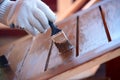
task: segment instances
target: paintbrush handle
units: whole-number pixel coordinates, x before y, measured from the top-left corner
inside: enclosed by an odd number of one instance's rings
[[[52,31],[51,36],[56,34],[61,31],[61,30],[57,28],[57,27],[53,22],[49,21],[49,25],[50,25]]]

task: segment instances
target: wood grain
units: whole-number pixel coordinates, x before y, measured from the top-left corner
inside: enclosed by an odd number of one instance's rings
[[[74,48],[72,52],[71,50],[67,52],[63,53],[59,53],[59,52],[55,45],[53,45],[53,46],[50,58],[48,66],[48,70],[49,69],[53,67],[57,66],[62,63],[65,61],[63,60],[71,59],[71,58],[76,56],[76,53],[74,51],[75,51],[76,43],[76,22],[77,18],[78,17],[74,16],[71,18],[66,20],[59,23],[58,22],[58,27],[63,30],[68,38],[69,42],[74,46]]]
[[[120,41],[118,29],[119,29],[119,19],[116,19],[116,21],[112,20],[115,18],[119,17],[119,14],[116,17],[114,11],[118,13],[119,13],[119,9],[118,11],[116,11],[115,2],[113,2],[114,6],[111,7],[111,10],[107,8],[103,9],[105,7],[106,3],[104,4],[100,4],[85,11],[81,12],[79,12],[68,18],[58,23],[57,24],[59,28],[63,29],[69,40],[74,47],[74,48],[62,54],[60,53],[59,52],[55,45],[53,44],[52,48],[50,48],[51,46],[50,29],[46,32],[48,33],[40,34],[32,39],[32,37],[27,37],[18,41],[5,46],[0,49],[0,53],[5,54],[10,63],[10,65],[13,70],[17,75],[17,79],[22,80],[43,80],[51,78],[52,79],[61,79],[59,80],[71,79],[75,78],[76,74],[82,73],[83,72],[88,69],[101,64],[112,59],[117,57],[120,56],[120,49],[118,49],[120,46]],[[103,5],[101,10],[108,12],[109,10],[109,15],[114,14],[112,17],[107,15],[105,15],[106,24],[107,24],[109,28],[108,28],[112,37],[112,41],[108,43],[108,41],[104,28],[103,20],[102,19],[99,8],[100,5]],[[44,72],[45,67],[47,59],[48,59],[48,54],[50,49],[51,49],[51,53],[48,65],[47,71]],[[77,38],[79,42],[78,48],[79,46],[79,54],[81,54],[77,57],[75,56],[76,54],[76,45],[77,39],[76,41]],[[79,28],[76,28],[77,24],[77,16],[79,16]],[[112,3],[110,0],[107,4],[107,6],[111,5]],[[113,22],[116,24],[111,24],[109,23]],[[117,8],[119,8],[119,5],[117,5]],[[109,20],[109,17],[111,21],[106,21]],[[77,29],[79,29],[78,33]],[[117,29],[113,28],[116,27]],[[80,33],[77,35],[75,34]]]
[[[109,2],[109,3],[104,4],[101,6],[104,13],[105,18],[106,22],[107,25],[111,36],[112,40],[116,39],[120,37],[120,9],[119,11],[120,7],[120,4],[119,6],[120,0],[112,0],[110,1]]]
[[[108,42],[104,29],[104,25],[103,25],[99,10],[100,9],[96,8],[92,10],[81,15],[81,13],[78,14],[80,15],[73,15],[75,16],[71,17],[71,20],[68,19],[69,24],[68,22],[67,24],[67,20],[62,23],[60,23],[64,26],[63,29],[66,33],[70,41],[74,46],[74,48],[76,48],[75,43],[76,43],[75,39],[76,35],[76,29],[75,29],[77,25],[76,24],[77,16],[79,16],[79,43],[79,52],[80,56],[98,47],[103,44]],[[73,49],[72,53],[68,53],[69,52],[63,53],[66,55],[63,55],[58,52],[56,47],[54,45],[53,48],[50,60],[48,67],[48,69],[55,67],[63,63],[66,63],[66,61],[71,59],[75,57],[76,51],[75,53],[75,49]],[[59,25],[59,26],[63,27],[60,25]],[[69,31],[68,29],[69,26]],[[69,55],[71,54],[71,56]],[[65,56],[67,57],[64,57]]]
[[[82,14],[78,14],[80,19],[79,22],[79,33],[80,31],[79,36],[79,47],[80,47],[79,51],[81,55],[94,49],[103,44],[108,42],[107,37],[105,32],[104,27],[100,13],[100,11],[99,11],[98,7],[97,7],[93,9],[81,15]]]
[[[50,34],[51,36],[50,32],[50,28],[46,33],[38,35],[39,36],[34,37],[34,39],[32,43],[32,45],[30,49],[29,53],[26,58],[22,68],[19,75],[19,79],[22,80],[27,80],[31,78],[36,76],[41,73],[45,71],[44,70],[47,58],[51,43],[51,41]]]
[[[89,69],[90,68],[91,68],[96,65],[101,64],[117,57],[120,56],[120,37],[119,39],[111,41],[112,42],[106,43],[103,45],[85,54],[76,58],[72,58],[72,59],[67,61],[66,63],[62,63],[62,64],[51,69],[50,69],[47,71],[41,74],[37,77],[30,80],[42,80],[47,79],[51,78],[52,79],[51,80],[66,80],[71,78],[84,71]],[[63,74],[59,74],[61,71],[62,73]],[[59,75],[57,75],[58,73]],[[52,77],[54,78],[52,78],[51,77]]]
[[[31,45],[31,43],[32,37],[27,37],[23,39],[16,42],[12,43],[14,45],[11,51],[10,49],[9,52],[6,56],[9,62],[9,64],[11,68],[16,74],[17,75],[18,75],[20,71],[24,61],[24,59],[26,56],[28,52]]]
[[[57,22],[59,22],[63,20],[69,16],[76,12],[80,9],[83,8],[86,3],[90,1],[91,0],[77,0],[67,9],[65,10],[67,11],[63,11],[65,12],[61,14],[58,19]]]

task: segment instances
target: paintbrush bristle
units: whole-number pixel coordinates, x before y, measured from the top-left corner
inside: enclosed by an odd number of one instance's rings
[[[67,37],[63,31],[61,31],[56,34],[52,36],[51,37],[57,48],[58,48],[59,52],[64,53],[68,50],[72,49],[73,47],[69,41]]]

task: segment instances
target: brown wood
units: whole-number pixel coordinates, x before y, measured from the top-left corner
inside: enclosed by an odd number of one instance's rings
[[[32,37],[30,36],[25,36],[27,37],[23,37],[23,38],[12,43],[4,46],[0,48],[0,52],[2,52],[1,56],[2,55],[4,54],[8,60],[10,67],[12,70],[12,72],[13,70],[15,74],[13,75],[16,75],[12,78],[17,78],[18,74],[19,76],[19,71],[21,70],[21,66],[23,66],[23,64],[25,57],[26,56],[28,51],[31,44]]]
[[[41,80],[47,79],[49,78],[54,79],[58,79],[62,80],[66,79],[70,79],[74,77],[78,74],[83,72],[88,69],[101,64],[112,59],[117,57],[120,56],[120,49],[118,49],[120,46],[120,38],[116,38],[110,42],[108,44],[108,39],[106,35],[104,26],[100,11],[98,6],[103,5],[103,3],[96,5],[88,10],[87,10],[83,12],[79,12],[61,22],[57,23],[58,27],[62,29],[64,29],[63,30],[74,47],[73,49],[66,52],[62,54],[60,53],[59,52],[55,45],[53,43],[52,49],[51,46],[50,29],[46,32],[48,33],[40,34],[34,38],[30,37],[27,37],[3,47],[0,49],[0,53],[5,54],[5,55],[9,61],[10,65],[12,69],[16,74],[17,75],[17,79],[22,80],[30,80],[28,79],[36,80],[34,79]],[[76,55],[76,51],[78,47],[79,47],[79,54],[81,54],[77,57],[74,55]],[[77,16],[79,16],[79,27],[80,28],[76,28],[77,24]],[[75,39],[80,39],[78,40],[79,45],[77,48],[76,46],[77,40]],[[46,64],[47,65],[48,65],[47,71],[44,72]],[[50,59],[48,57],[48,53],[51,52],[51,55],[49,55]],[[79,29],[79,31],[77,32],[77,29]],[[79,36],[79,38],[75,37]],[[49,63],[45,63],[49,61]],[[75,34],[80,33],[77,35]]]
[[[21,68],[23,65],[24,59],[25,59],[28,52],[30,48],[31,44],[32,37],[29,37],[25,38],[20,41],[13,43],[11,44],[13,44],[13,48],[10,50],[9,51],[9,52],[6,56],[9,62],[9,64],[11,68],[16,74],[18,77],[19,71],[20,73]]]
[[[101,0],[91,0],[81,9],[83,10],[87,9],[94,5],[95,4]]]
[[[12,36],[17,37],[28,35],[27,34],[24,30],[16,29],[5,28],[1,28],[3,29],[0,29],[0,37],[9,37],[11,36],[14,37]]]
[[[110,35],[111,35],[111,39],[114,40],[118,38],[120,38],[120,30],[119,32],[120,28],[120,9],[119,11],[120,7],[120,4],[119,6],[120,0],[114,0],[112,1],[111,1],[105,5],[103,5],[101,6],[104,13],[104,14],[106,21],[109,31]],[[120,63],[119,65],[120,61],[120,57],[116,58],[115,59],[110,61],[106,63],[106,76],[110,77],[111,80],[119,80],[120,78]]]
[[[88,0],[77,0],[67,9],[65,10],[67,11],[63,11],[65,12],[61,14],[58,19],[57,22],[61,21],[66,18],[72,14],[76,12],[80,9],[83,8],[84,5],[88,2],[90,1]]]
[[[41,74],[37,77],[30,80],[38,80],[43,79],[41,80],[47,79],[53,77],[52,80],[60,79],[61,80],[69,79],[75,76],[75,75],[80,73],[96,65],[101,64],[117,57],[120,56],[120,38],[116,40],[114,40],[99,47],[98,48],[91,51],[83,55],[76,58],[72,58],[72,59],[65,62],[51,69],[50,69],[47,71]],[[65,71],[67,72],[64,72]],[[63,74],[60,74],[61,73]]]
[[[79,14],[79,20],[80,18],[79,23],[79,52],[80,56],[98,47],[103,44],[108,42],[104,29],[104,25],[102,24],[102,20],[100,14],[100,12],[98,8],[96,8],[92,10],[81,15],[80,13],[77,15],[75,15],[70,19],[72,20],[68,20],[69,22],[69,24],[66,22],[67,20],[60,24],[62,24],[62,25],[64,24],[64,27],[63,29],[66,33],[67,31],[68,37],[69,39],[76,49],[75,43],[76,43],[75,39],[76,35],[76,31],[75,27],[78,25],[76,23],[77,17]],[[73,56],[74,58],[76,53],[74,52],[75,50],[75,48],[73,52],[75,53],[70,53],[66,52],[65,55],[63,55],[59,53],[58,52],[56,47],[54,45],[53,48],[50,60],[48,67],[48,69],[52,68],[59,65],[60,64],[64,63],[68,60],[73,58]],[[72,33],[68,33],[68,31],[67,27],[69,27],[69,32],[70,32]],[[74,27],[73,25],[74,22]],[[62,27],[61,25],[60,26]]]
[[[120,23],[120,9],[119,11],[120,7],[120,4],[119,6],[120,0],[116,0],[112,1],[112,0],[110,2],[105,4],[101,6],[104,13],[105,19],[110,33],[111,37],[112,40],[116,39],[120,37],[120,25],[119,27]]]
[[[109,76],[111,80],[119,80],[120,78],[120,57],[118,57],[106,63],[106,75],[108,78]]]
[[[29,52],[28,53],[28,54],[23,64],[23,66],[20,72],[19,77],[20,80],[26,80],[30,79],[35,76],[36,76],[41,73],[44,72],[44,67],[45,69],[46,62],[50,48],[51,46],[50,47],[51,43],[51,41],[50,34],[51,36],[50,32],[50,28],[45,34],[41,34],[35,37],[34,38],[32,42],[32,44]]]
[[[67,11],[65,10],[67,9],[72,5],[73,1],[71,0],[57,0],[57,10],[58,8],[57,14],[61,14],[65,12],[63,11]]]

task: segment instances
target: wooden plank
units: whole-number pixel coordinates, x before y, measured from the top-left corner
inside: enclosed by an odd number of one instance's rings
[[[76,46],[76,25],[76,17],[79,15],[80,20],[79,29],[80,34],[78,35],[80,36],[79,41],[80,51],[79,51],[81,55],[79,57],[75,57],[76,51],[75,52],[76,48],[75,46],[74,49],[67,52],[65,53],[67,54],[60,54],[55,46],[56,45],[53,45],[51,58],[50,61],[48,68],[48,69],[49,70],[44,73],[48,73],[44,75],[40,73],[45,71],[44,70],[44,69],[47,57],[50,47],[51,42],[50,35],[50,29],[46,34],[37,36],[34,41],[31,48],[30,47],[30,52],[26,47],[25,49],[22,50],[26,50],[27,49],[29,51],[29,55],[25,58],[27,59],[24,58],[25,62],[22,65],[22,69],[18,67],[17,68],[18,73],[21,73],[17,76],[19,76],[19,79],[25,80],[23,79],[29,79],[33,77],[35,77],[39,79],[39,77],[41,77],[41,79],[53,77],[54,76],[65,71],[73,68],[76,67],[81,64],[92,59],[93,58],[97,57],[100,55],[102,55],[102,53],[99,54],[90,52],[90,51],[96,48],[105,43],[107,43],[107,40],[103,26],[103,23],[101,19],[100,13],[98,8],[93,8],[89,10],[84,12],[78,13],[71,17],[58,24],[59,27],[62,28],[67,35],[72,45]],[[18,49],[20,45],[18,45],[21,43],[18,41],[17,44],[15,44],[16,49],[12,50],[12,59],[13,57],[14,59],[13,54],[14,54],[18,56],[16,52],[21,53],[20,49]],[[17,62],[19,63],[23,58],[24,56],[20,57],[22,58],[17,59],[17,61],[13,61],[13,59],[9,62],[12,62],[16,64],[12,67],[16,68]],[[27,44],[29,44],[29,42],[25,41],[21,41],[21,42],[25,42]],[[24,43],[21,44],[21,45],[22,46],[23,49],[24,47]],[[87,53],[89,52],[91,53],[89,54],[85,54],[83,53]],[[116,54],[116,55],[112,57],[112,58],[119,55]],[[39,76],[39,74],[43,75],[43,76]],[[85,58],[85,60],[81,59],[84,58]],[[70,27],[69,29],[67,28]],[[9,59],[9,54],[8,57]],[[94,66],[89,66],[92,67]],[[52,74],[47,74],[50,73]],[[32,68],[32,72],[31,70]],[[85,70],[84,68],[83,70]],[[90,29],[87,29],[88,28]],[[93,42],[94,41],[96,42]],[[40,42],[42,43],[39,43]],[[11,54],[11,51],[10,52]],[[68,76],[69,78],[69,75]],[[64,79],[64,76],[63,77]]]
[[[74,16],[71,18],[66,20],[59,23],[58,22],[58,27],[62,29],[64,31],[70,42],[74,47],[74,51],[75,51],[76,43],[76,19],[77,21],[76,16]],[[62,63],[64,59],[63,58],[67,55],[68,55],[70,56],[67,56],[70,58],[71,56],[71,58],[75,56],[77,54],[71,54],[71,51],[69,54],[69,51],[65,53],[66,54],[66,55],[65,55],[64,54],[64,53],[59,53],[59,52],[55,45],[54,44],[51,52],[50,60],[48,65],[48,69],[53,68],[51,67],[57,66],[57,65]],[[58,57],[61,56],[63,57]],[[69,26],[69,30],[68,28]]]
[[[7,55],[9,52],[10,51],[12,50],[14,45],[12,44],[8,44],[6,45],[0,46],[0,56],[3,55]]]
[[[45,69],[46,62],[48,55],[51,43],[51,41],[50,34],[51,36],[50,32],[50,28],[46,33],[38,35],[39,36],[34,37],[33,44],[32,42],[32,47],[30,49],[29,53],[26,58],[23,64],[23,66],[20,72],[19,76],[19,80],[27,80],[31,78],[36,76],[41,73],[44,72],[44,67]]]
[[[66,61],[71,59],[75,57],[76,51],[75,52],[76,48],[76,27],[75,29],[76,23],[77,18],[76,20],[76,18],[79,14],[79,34],[78,32],[79,36],[79,54],[82,55],[85,53],[90,51],[94,49],[103,44],[108,42],[105,31],[104,30],[104,25],[103,25],[99,10],[100,9],[96,8],[92,10],[81,15],[80,13],[77,15],[75,15],[65,21],[63,22],[65,23],[60,23],[64,26],[63,29],[66,33],[70,41],[74,46],[74,49],[72,53],[70,52],[66,52],[65,55],[63,55],[58,52],[56,47],[54,45],[53,47],[51,56],[50,61],[48,67],[48,69],[50,69],[59,65],[63,63],[66,63]],[[60,24],[59,26],[61,26]],[[68,28],[69,26],[69,30]]]
[[[78,14],[80,19],[79,22],[79,33],[80,31],[79,36],[79,44],[80,48],[79,51],[81,55],[94,49],[103,44],[108,42],[104,28],[103,22],[101,17],[100,12],[98,8],[98,7],[95,8],[81,15]]]
[[[106,33],[105,32],[103,23],[100,12],[99,8],[96,8],[100,5],[106,2],[101,2],[103,3],[95,5],[95,7],[93,7],[87,11],[75,14],[77,15],[75,16],[79,15],[80,17],[80,29],[81,29],[79,37],[80,35],[80,45],[81,46],[86,45],[83,47],[79,47],[81,48],[80,51],[81,55],[83,52],[83,56],[85,52],[86,53],[92,50],[105,43],[107,43]],[[53,49],[54,53],[52,53],[50,61],[48,68],[48,71],[54,69],[54,68],[57,69],[55,68],[60,69],[58,71],[58,72],[56,71],[56,73],[54,73],[50,75],[50,74],[46,76],[42,76],[44,77],[39,79],[49,78],[54,76],[62,72],[66,71],[69,67],[72,64],[67,64],[68,61],[72,59],[72,61],[75,57],[76,59],[76,57],[72,55],[72,58],[68,53],[75,54],[75,53],[74,49],[72,53],[72,51],[67,53],[67,54],[66,55],[61,57],[62,56],[58,54],[60,53],[57,53],[55,48],[53,45]],[[71,18],[75,19],[73,17],[73,16],[67,19],[66,20],[66,21],[70,19]],[[82,36],[82,37],[81,39],[81,35],[84,35],[82,34],[86,35],[86,37]],[[61,69],[57,68],[60,64],[60,67],[62,67]],[[65,64],[69,65],[69,66],[65,66],[63,65]],[[82,43],[83,43],[82,41],[84,41],[84,43],[85,44],[81,44]],[[68,54],[70,56],[65,56]],[[72,67],[74,66],[73,64]],[[109,1],[105,1],[107,2]],[[63,67],[62,66],[64,66],[64,68]],[[83,27],[84,26],[86,27]]]
[[[120,4],[119,6],[120,0],[112,0],[110,1],[108,2],[110,3],[107,3],[101,6],[102,8],[102,10],[104,14],[106,22],[109,32],[111,36],[112,41],[113,40],[116,39],[120,37],[120,30],[119,32],[120,28]]]
[[[62,14],[65,10],[66,12],[66,8],[67,9],[72,5],[73,1],[71,0],[57,0],[57,13]]]
[[[26,37],[22,39],[12,43],[10,43],[14,45],[13,46],[11,50],[9,50],[6,56],[9,62],[9,64],[11,68],[15,73],[18,77],[19,73],[20,69],[21,70],[22,65],[24,61],[24,59],[26,56],[28,52],[31,45],[31,42],[32,38],[33,37],[29,36],[27,37]]]
[[[74,13],[78,10],[82,8],[89,0],[79,0],[75,1],[66,11],[63,11],[65,12],[61,14],[57,20],[57,22],[61,21],[69,16]]]
[[[88,52],[85,54],[76,58],[72,58],[72,60],[68,60],[67,62],[57,66],[51,69],[50,69],[47,71],[32,79],[30,80],[42,80],[47,79],[51,78],[52,79],[51,80],[59,80],[57,79],[62,80],[71,79],[71,78],[84,71],[89,69],[90,68],[91,68],[96,65],[101,64],[115,58],[120,56],[120,37],[119,39],[111,41],[112,42],[106,43],[103,45],[89,52]],[[60,74],[58,73],[62,72],[64,73],[62,73]],[[55,76],[57,74],[60,75]],[[67,71],[65,70],[69,70]],[[65,72],[63,71],[65,71],[67,72]],[[52,78],[51,77],[52,77],[54,78]]]
[[[88,2],[82,9],[83,10],[87,9],[94,5],[95,4],[101,0],[92,0]]]

